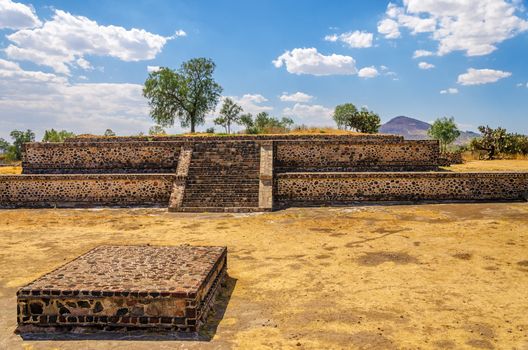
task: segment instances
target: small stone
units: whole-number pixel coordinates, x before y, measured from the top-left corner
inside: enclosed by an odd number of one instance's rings
[[[94,309],[93,307],[93,312],[96,313],[101,313],[99,312],[103,311],[103,307],[101,303],[98,300],[95,304]]]
[[[30,306],[29,304],[31,314],[35,315],[39,315],[43,313],[43,306],[42,304],[37,302],[38,303],[30,303]]]

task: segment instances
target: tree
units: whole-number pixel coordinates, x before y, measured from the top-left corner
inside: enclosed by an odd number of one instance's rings
[[[241,106],[240,106],[231,99],[226,97],[220,111],[220,116],[215,119],[214,122],[216,124],[225,127],[226,133],[230,134],[231,130],[231,124],[240,124],[240,114],[243,110]]]
[[[345,129],[343,130],[353,129],[359,132],[366,133],[377,133],[381,124],[380,116],[364,107],[363,106],[359,112],[353,103],[345,103],[347,104],[337,105],[334,111],[333,118],[339,129]]]
[[[107,137],[111,137],[116,136],[116,133],[111,129],[106,129],[104,133],[104,136]]]
[[[9,147],[8,152],[8,158],[11,160],[20,160],[22,156],[22,147],[24,143],[29,142],[35,142],[35,135],[33,131],[28,129],[25,131],[14,130],[9,134],[13,140],[13,144]]]
[[[157,124],[166,127],[173,126],[176,118],[180,119],[181,127],[191,127],[191,133],[195,132],[196,125],[202,125],[205,121],[205,115],[214,109],[218,103],[223,88],[213,79],[215,64],[211,59],[201,58],[195,58],[186,62],[176,71],[164,67],[150,73],[145,83],[143,94],[148,100],[149,106],[151,107],[150,114]]]
[[[436,119],[428,131],[428,135],[434,139],[439,140],[442,153],[447,151],[447,146],[456,140],[460,136],[460,132],[457,126],[453,117],[448,118],[446,117]]]
[[[506,130],[500,127],[494,129],[487,126],[479,126],[478,129],[481,133],[481,137],[473,140],[472,139],[471,146],[476,149],[488,151],[488,159],[494,159],[496,155],[504,149],[506,142],[507,135]]]
[[[260,112],[254,119],[250,113],[241,115],[240,119],[240,123],[246,127],[246,133],[252,134],[269,133],[284,133],[289,131],[294,122],[291,118],[285,117],[281,118],[280,120],[276,118],[271,116],[266,112]]]
[[[45,130],[44,136],[42,140],[44,142],[63,142],[66,138],[75,137],[75,135],[73,132],[69,132],[65,130],[57,131],[52,128],[51,130]]]
[[[377,133],[381,125],[381,120],[379,115],[363,107],[361,111],[357,112],[357,116],[354,120],[355,124],[354,128],[358,131],[364,133]]]
[[[9,142],[2,138],[0,138],[0,154],[7,153],[9,149],[10,145]]]
[[[358,111],[354,104],[350,103],[340,105],[336,106],[334,111],[333,118],[337,125],[338,129],[346,130],[354,125],[356,125],[355,120],[357,116]]]
[[[148,133],[150,135],[166,135],[166,132],[162,126],[158,125],[153,125],[155,126],[150,127]]]

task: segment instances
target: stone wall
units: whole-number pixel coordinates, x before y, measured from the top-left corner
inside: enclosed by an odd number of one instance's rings
[[[172,188],[175,175],[171,174],[107,174],[103,175],[97,174],[81,174],[77,175],[0,175],[0,208],[35,207],[80,207],[109,206],[167,206]]]
[[[276,180],[276,199],[278,206],[309,205],[322,205],[345,204],[357,201],[416,201],[429,200],[468,201],[491,200],[522,200],[528,197],[528,173],[480,173],[420,172],[382,173],[290,173],[278,174]]]
[[[344,141],[275,141],[275,168],[276,172],[331,171],[399,171],[432,170],[437,169],[439,150],[437,141],[405,141],[389,142],[367,141],[356,142]]]
[[[55,173],[68,174],[91,173],[169,173],[175,171],[182,143],[176,142],[144,142],[110,143],[28,143],[24,145],[24,149],[22,166],[24,174],[34,174]]]
[[[115,142],[119,143],[135,141],[166,141],[189,142],[220,141],[259,141],[282,140],[319,140],[348,141],[375,140],[381,142],[385,142],[404,141],[402,136],[387,134],[344,134],[340,135],[319,133],[321,134],[296,134],[252,135],[207,136],[119,136],[113,137],[95,136],[82,136],[65,139],[65,143],[90,142]]]

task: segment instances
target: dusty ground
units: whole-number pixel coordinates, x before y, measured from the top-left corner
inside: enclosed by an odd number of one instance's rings
[[[489,171],[528,171],[528,160],[474,160],[465,162],[464,164],[456,164],[449,167],[444,167],[444,169],[457,172]]]
[[[229,348],[252,349],[430,349],[528,349],[528,203],[490,204],[440,204],[338,208],[294,209],[264,214],[189,214],[167,213],[164,209],[109,210],[13,210],[0,212],[0,349],[220,349]],[[145,341],[25,341],[13,334],[16,324],[15,292],[17,288],[97,245],[110,244],[207,244],[228,246],[232,294],[224,314],[215,332],[211,330],[212,340],[203,342]]]
[[[22,170],[23,169],[19,166],[0,166],[0,175],[5,175],[20,174]]]

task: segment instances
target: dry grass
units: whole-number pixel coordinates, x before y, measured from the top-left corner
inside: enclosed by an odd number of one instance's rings
[[[21,174],[22,170],[22,167],[20,166],[1,166],[0,169],[0,175],[4,175]]]
[[[528,172],[528,159],[524,160],[518,160],[512,159],[510,160],[473,160],[467,161],[463,164],[455,164],[448,167],[443,167],[443,169],[451,171],[460,172],[466,172],[489,171],[523,171]]]
[[[462,349],[471,348],[528,349],[528,320],[526,287],[528,283],[528,204],[489,203],[485,204],[453,204],[296,209],[260,214],[187,214],[167,213],[164,209],[76,210],[0,210],[0,349],[109,349],[113,350],[186,349],[427,349],[431,348]],[[24,341],[13,333],[16,326],[16,289],[94,247],[103,244],[147,244],[155,245],[227,245],[229,252],[229,275],[237,281],[225,313],[212,340],[208,342],[132,341]]]

